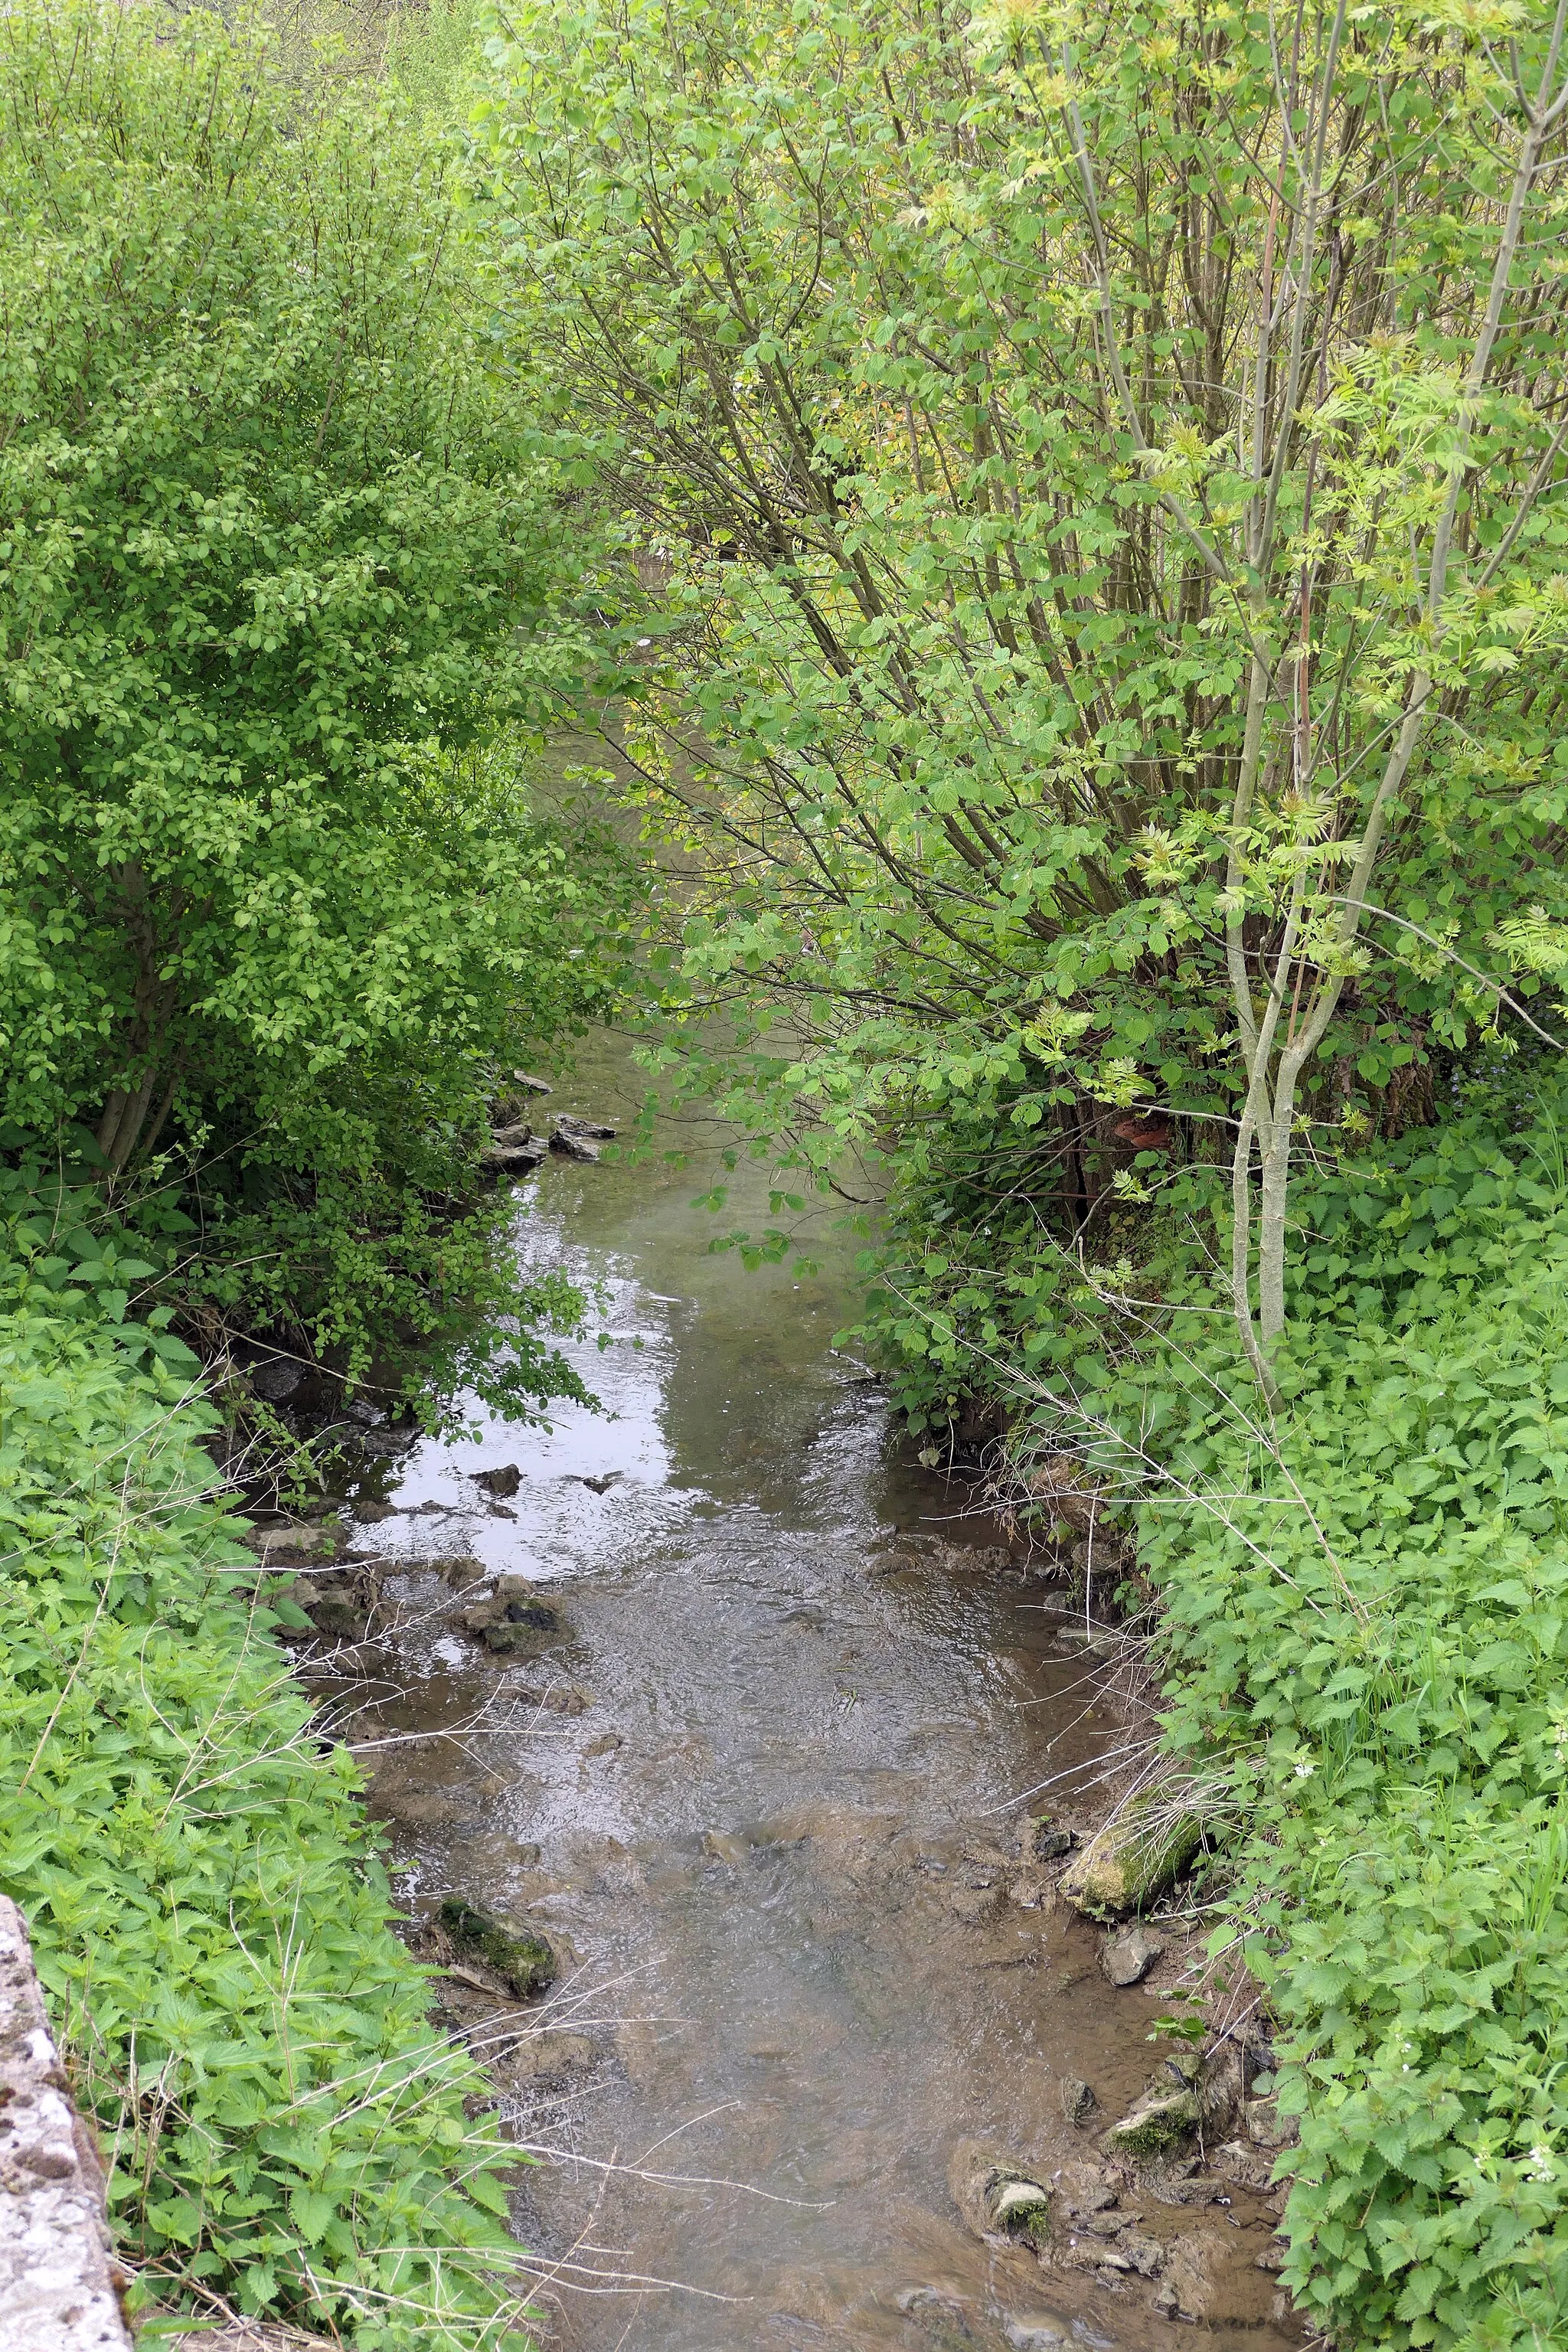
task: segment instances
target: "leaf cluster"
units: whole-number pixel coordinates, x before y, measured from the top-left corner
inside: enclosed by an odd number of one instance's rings
[[[388,1883],[359,1805],[360,1774],[346,1749],[322,1742],[276,1637],[279,1611],[219,1505],[204,1444],[217,1418],[193,1396],[194,1359],[164,1333],[126,1345],[112,1319],[50,1299],[51,1274],[37,1265],[0,1316],[0,1877],[26,1914],[76,2095],[96,2118],[109,2160],[111,2218],[145,2302],[214,2291],[245,2313],[289,2317],[369,2347],[518,2346],[517,2246],[508,2232],[507,2149],[466,2106],[484,2089],[472,2060],[429,2025],[426,1979],[395,1934]]]

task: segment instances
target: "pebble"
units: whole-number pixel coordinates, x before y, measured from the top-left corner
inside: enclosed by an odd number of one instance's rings
[[[1165,1951],[1163,1943],[1139,1924],[1108,1938],[1100,1949],[1100,1969],[1112,1985],[1125,1990],[1141,1983]]]

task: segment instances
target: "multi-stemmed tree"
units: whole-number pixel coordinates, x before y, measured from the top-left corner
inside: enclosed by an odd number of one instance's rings
[[[1521,944],[1559,909],[1564,439],[1563,221],[1568,71],[1562,12],[1478,0],[1420,7],[1116,7],[1000,0],[973,20],[928,5],[702,8],[616,5],[515,10],[493,40],[489,152],[510,241],[517,345],[577,455],[669,563],[663,639],[627,741],[654,794],[706,845],[713,885],[687,926],[684,982],[700,1002],[743,987],[786,1010],[790,1048],[751,1065],[776,1115],[817,1121],[816,1153],[985,1099],[1018,1187],[1055,1202],[1058,1234],[1083,1214],[1112,1104],[1134,1145],[1183,1113],[1234,1168],[1234,1297],[1241,1339],[1265,1386],[1284,1317],[1291,1138],[1495,1014],[1500,927]]]

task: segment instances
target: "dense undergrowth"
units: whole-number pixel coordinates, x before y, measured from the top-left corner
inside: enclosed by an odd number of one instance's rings
[[[1451,1120],[1321,1170],[1298,1189],[1292,1319],[1278,1419],[1268,1417],[1224,1318],[1194,1205],[1149,1221],[1143,1239],[1161,1267],[1087,1281],[1057,1254],[1040,1274],[1054,1298],[1057,1363],[1029,1372],[1015,1329],[990,1329],[991,1391],[1009,1399],[1011,1468],[1024,1491],[1043,1456],[1070,1446],[1138,1558],[1137,1606],[1157,1588],[1168,1743],[1229,1799],[1228,1889],[1215,1949],[1242,1948],[1267,1989],[1285,2060],[1281,2100],[1302,2117],[1288,2219],[1292,2293],[1343,2344],[1479,2348],[1562,2343],[1568,2329],[1568,1192],[1561,1139],[1563,1077],[1550,1063],[1508,1091],[1478,1089]],[[938,1353],[905,1352],[904,1379],[931,1396],[975,1330],[955,1318]],[[973,1320],[992,1315],[1001,1272],[975,1264]],[[883,1346],[919,1318],[903,1298],[884,1307]],[[1027,1299],[1027,1261],[1011,1262],[1009,1297]],[[984,1250],[978,1219],[952,1245]]]
[[[1563,1803],[1568,1752],[1568,1215],[1496,1210],[1501,1184],[1482,1173],[1473,1185],[1486,1235],[1473,1292],[1300,1334],[1278,1435],[1248,1432],[1199,1388],[1183,1393],[1159,1451],[1204,1507],[1159,1499],[1143,1507],[1142,1561],[1164,1589],[1172,1733],[1180,1748],[1231,1762],[1241,1821],[1239,1924],[1285,2036],[1285,2100],[1302,2111],[1302,2149],[1289,2212],[1291,2287],[1354,2342],[1442,2346],[1561,2342],[1568,2316],[1568,1824]]]
[[[359,1802],[360,1774],[347,1749],[325,1740],[276,1635],[292,1603],[267,1599],[203,1451],[219,1421],[193,1388],[197,1361],[168,1330],[115,1321],[141,1265],[126,1240],[11,1220],[0,1313],[0,1883],[24,1910],[78,2098],[96,2118],[109,2164],[110,2211],[121,2250],[138,2275],[132,2302],[289,2316],[368,2348],[521,2344],[503,2145],[464,2108],[483,2084],[471,2059],[430,2026],[426,1976],[393,1931],[389,1887]]]

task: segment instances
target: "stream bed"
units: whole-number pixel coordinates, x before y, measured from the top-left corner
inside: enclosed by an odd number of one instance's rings
[[[374,1559],[395,1622],[359,1693],[376,1738],[372,1807],[388,1825],[400,1896],[420,1917],[448,1894],[552,1939],[565,1965],[521,2036],[479,1978],[453,1986],[451,2019],[495,2060],[507,2118],[521,2142],[546,2154],[520,2198],[520,2229],[539,2257],[544,2344],[562,2352],[1046,2352],[1052,2345],[1143,2348],[1215,2334],[1269,2351],[1302,2340],[1265,2261],[1276,2216],[1262,2196],[1217,2182],[1133,2216],[1167,2250],[1156,2277],[1106,2266],[1090,2234],[1065,2263],[966,2228],[947,2183],[953,2148],[970,2137],[1072,2179],[1162,2062],[1146,2037],[1181,1968],[1181,1949],[1136,1988],[1113,1990],[1098,1966],[1103,1933],[1009,1864],[1031,1806],[1093,1818],[1095,1772],[1117,1749],[1118,1722],[1071,1628],[1066,1598],[956,1485],[911,1465],[872,1381],[830,1342],[852,1307],[848,1244],[826,1232],[815,1276],[709,1253],[709,1238],[760,1205],[744,1171],[721,1219],[693,1211],[727,1139],[695,1128],[684,1168],[549,1160],[521,1195],[520,1248],[596,1291],[595,1334],[572,1350],[605,1410],[560,1409],[548,1433],[478,1416],[479,1433],[387,1459],[346,1500],[356,1557]],[[480,1575],[526,1578],[545,1604],[525,1655],[496,1655],[454,1621]],[[625,1118],[639,1081],[608,1044],[544,1107]],[[1090,2119],[1068,2120],[1063,2085],[1092,2086]]]

